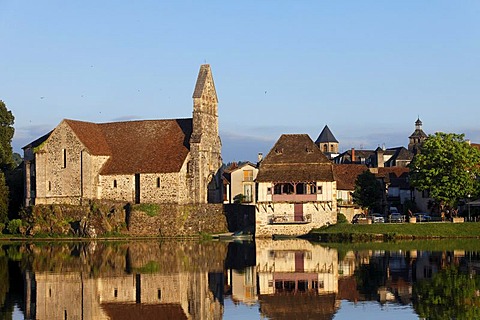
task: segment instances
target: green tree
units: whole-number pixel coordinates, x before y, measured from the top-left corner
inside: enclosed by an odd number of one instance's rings
[[[5,181],[5,177],[4,173],[0,170],[0,224],[6,224],[8,221],[8,211],[9,203],[9,190],[7,186]]]
[[[420,153],[416,155],[410,165],[410,181],[411,185],[421,191],[428,190],[431,198],[439,204],[441,209],[445,206],[452,208],[459,199],[465,198],[476,195],[479,184],[477,178],[479,174],[480,155],[480,151],[472,146],[465,140],[463,134],[446,133],[438,132],[428,137],[422,144]]]
[[[384,194],[384,190],[381,183],[376,178],[374,174],[367,170],[358,176],[355,182],[355,188],[352,194],[353,201],[360,206],[369,210],[372,209],[380,209],[383,202]]]
[[[14,117],[11,111],[7,110],[5,103],[0,99],[0,169],[3,171],[10,169],[14,165],[11,143],[14,134],[14,130],[13,126],[14,122]]]

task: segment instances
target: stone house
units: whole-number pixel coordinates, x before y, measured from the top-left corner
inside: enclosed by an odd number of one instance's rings
[[[362,212],[361,208],[353,203],[352,193],[355,189],[355,184],[357,177],[369,169],[366,165],[358,164],[335,164],[333,167],[334,173],[334,177],[336,182],[337,190],[337,196],[336,194],[338,212],[344,214],[348,221],[352,221],[354,215]]]
[[[333,173],[333,165],[307,134],[283,134],[259,165],[259,171],[256,179],[258,196],[256,206],[256,237],[262,237],[276,234],[291,235],[298,235],[308,233],[311,229],[336,222],[337,203],[336,198],[336,184]]]
[[[24,147],[25,179],[25,204],[81,204],[84,200],[97,199],[115,200],[136,203],[174,203],[179,204],[217,202],[221,202],[221,169],[222,165],[221,152],[221,143],[218,131],[218,102],[210,65],[201,65],[193,95],[193,117],[184,119],[129,121],[105,123],[95,123],[65,119],[49,133]]]
[[[256,200],[256,188],[255,181],[258,171],[257,165],[250,162],[246,162],[239,165],[235,164],[226,169],[223,176],[225,181],[224,186],[224,203],[235,203],[235,196],[242,195],[242,203],[247,204],[254,204]]]

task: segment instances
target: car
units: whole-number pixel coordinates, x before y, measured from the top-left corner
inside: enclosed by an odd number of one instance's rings
[[[379,213],[374,213],[369,216],[369,217],[372,221],[372,223],[384,223],[385,221],[384,216]]]
[[[365,214],[361,213],[362,214],[355,214],[352,220],[352,224],[361,223],[361,221],[364,222],[366,222],[367,218]]]
[[[416,222],[427,222],[432,220],[432,217],[427,213],[415,213],[414,215],[416,218]]]
[[[399,213],[394,213],[390,215],[389,221],[393,223],[400,223],[405,221],[405,220],[404,216]]]

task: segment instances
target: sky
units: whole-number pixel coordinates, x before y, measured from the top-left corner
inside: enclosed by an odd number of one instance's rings
[[[339,142],[339,150],[406,146],[418,117],[423,121],[423,130],[429,135],[439,131],[465,134],[465,138],[480,144],[480,127],[478,121],[480,97],[480,0],[451,1],[391,0],[312,1],[251,0],[239,1],[89,1],[42,1],[0,0],[0,97],[15,116],[14,152],[22,153],[22,147],[53,129],[65,118],[93,122],[105,122],[147,119],[188,118],[192,116],[192,95],[200,65],[206,63],[211,65],[219,102],[219,122],[223,161],[256,161],[258,152],[268,153],[282,133],[307,133],[314,141],[326,124]]]

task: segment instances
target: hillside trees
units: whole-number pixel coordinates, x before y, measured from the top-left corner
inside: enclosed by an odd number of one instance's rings
[[[384,196],[384,191],[381,182],[377,180],[374,174],[367,170],[358,176],[355,182],[355,188],[352,194],[353,201],[360,206],[369,210],[374,209],[380,209],[382,205]]]
[[[411,185],[421,191],[428,190],[431,198],[434,199],[441,209],[445,207],[450,208],[454,207],[458,200],[472,196],[477,196],[479,184],[478,180],[480,160],[480,151],[472,146],[465,140],[463,134],[446,133],[438,132],[428,137],[423,143],[421,147],[421,153],[416,155],[410,165],[410,181]]]

